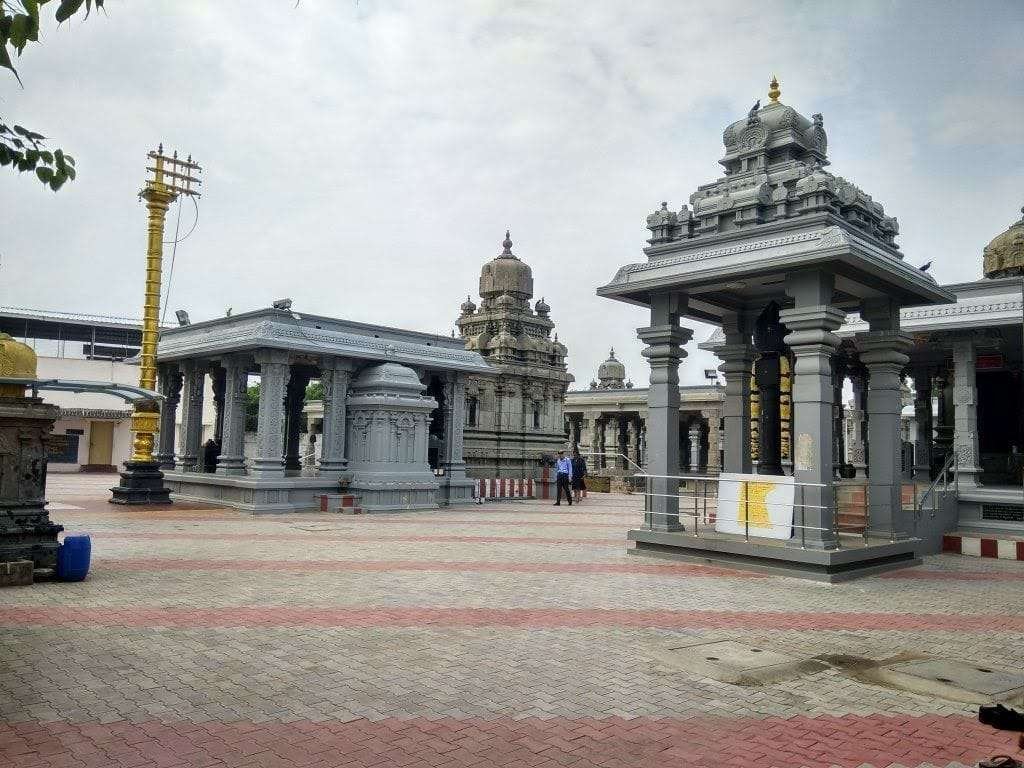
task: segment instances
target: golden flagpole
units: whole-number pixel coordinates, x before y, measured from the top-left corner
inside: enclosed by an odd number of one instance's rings
[[[199,196],[197,188],[201,182],[196,176],[202,169],[190,158],[181,161],[175,151],[171,156],[165,155],[161,144],[157,151],[148,153],[148,159],[154,163],[146,168],[151,174],[139,196],[145,202],[148,213],[146,270],[143,309],[143,326],[139,358],[140,364],[139,387],[155,392],[157,373],[156,355],[160,328],[160,299],[165,218],[171,204],[180,195]],[[142,401],[135,403],[131,420],[131,430],[133,434],[132,455],[121,474],[121,485],[112,489],[112,502],[123,504],[170,503],[169,493],[163,484],[163,476],[153,455],[155,436],[159,429],[160,413],[157,401]]]

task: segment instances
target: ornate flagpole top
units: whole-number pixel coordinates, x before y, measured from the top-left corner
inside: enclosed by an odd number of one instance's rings
[[[770,99],[771,103],[777,103],[781,94],[777,77],[773,74],[768,95]]]

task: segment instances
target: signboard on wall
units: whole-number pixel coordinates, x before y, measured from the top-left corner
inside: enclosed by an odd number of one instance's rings
[[[716,531],[725,533],[744,534],[766,538],[789,539],[793,536],[794,492],[794,477],[782,476],[723,473],[719,475],[718,506],[716,520]]]

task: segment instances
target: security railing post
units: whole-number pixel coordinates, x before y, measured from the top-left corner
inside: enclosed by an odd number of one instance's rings
[[[800,493],[801,525],[801,548],[806,550],[806,528],[805,515],[806,511],[805,496],[803,485],[799,485]]]

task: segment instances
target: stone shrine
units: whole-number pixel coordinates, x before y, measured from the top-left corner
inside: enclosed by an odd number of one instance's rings
[[[774,79],[766,106],[756,103],[747,116],[725,127],[724,176],[699,187],[677,213],[664,204],[646,219],[651,234],[643,263],[625,265],[597,294],[649,308],[651,324],[638,330],[651,366],[648,427],[648,468],[653,488],[647,527],[629,532],[638,549],[742,562],[830,580],[916,562],[916,544],[899,496],[901,375],[912,340],[900,329],[900,308],[949,302],[954,297],[924,272],[906,263],[894,240],[899,226],[872,197],[845,179],[827,171],[827,139],[821,114],[807,118],[782,102]],[[725,343],[716,347],[725,379],[723,472],[751,473],[751,373],[765,397],[777,404],[782,357],[792,360],[792,482],[796,494],[789,546],[742,536],[711,532],[697,536],[681,520],[676,472],[679,465],[679,364],[692,331],[679,324],[686,317],[721,326]],[[834,363],[840,340],[836,333],[850,312],[859,312],[867,327],[855,339],[868,382],[869,442],[868,520],[855,548],[840,547],[834,492]],[[770,415],[759,414],[758,455],[770,458],[772,473],[782,468],[782,408],[773,406]],[[758,370],[753,363],[768,352],[772,365]]]
[[[46,509],[45,494],[48,447],[52,439],[50,431],[60,412],[57,406],[44,403],[41,398],[26,395],[26,385],[3,382],[0,386],[0,562],[31,560],[35,569],[55,568],[58,545],[57,535],[64,527],[51,522]],[[31,348],[2,333],[0,337],[0,377],[34,379],[36,375],[36,355]]]
[[[469,477],[533,477],[536,471],[566,445],[563,410],[566,391],[573,378],[566,370],[566,347],[551,336],[554,325],[550,318],[551,309],[543,297],[530,308],[534,288],[531,268],[512,253],[511,237],[507,231],[501,254],[484,265],[479,279],[480,307],[467,297],[456,324],[467,349],[481,354],[496,376],[468,376],[466,390],[465,458]]]
[[[363,507],[379,510],[432,508],[436,506],[435,495],[439,485],[428,463],[428,437],[431,413],[438,401],[423,395],[425,388],[414,370],[391,362],[366,367],[352,383],[348,398],[347,417],[349,469],[351,473],[350,491],[360,496]]]
[[[288,300],[267,308],[163,331],[158,350],[161,387],[165,397],[159,436],[159,456],[166,483],[175,498],[212,501],[255,513],[317,509],[321,495],[338,493],[343,481],[361,500],[361,509],[371,512],[430,507],[472,499],[473,482],[467,479],[462,455],[467,376],[490,376],[491,370],[478,353],[465,350],[459,339],[295,312]],[[303,466],[300,437],[306,386],[318,380],[324,390],[317,466]],[[202,411],[207,376],[212,384],[216,416],[210,461],[205,460],[201,445]],[[248,381],[259,376],[259,390],[254,455],[247,455],[245,406]],[[182,408],[181,436],[174,435],[177,407]],[[430,444],[437,446],[433,467],[428,463]]]

